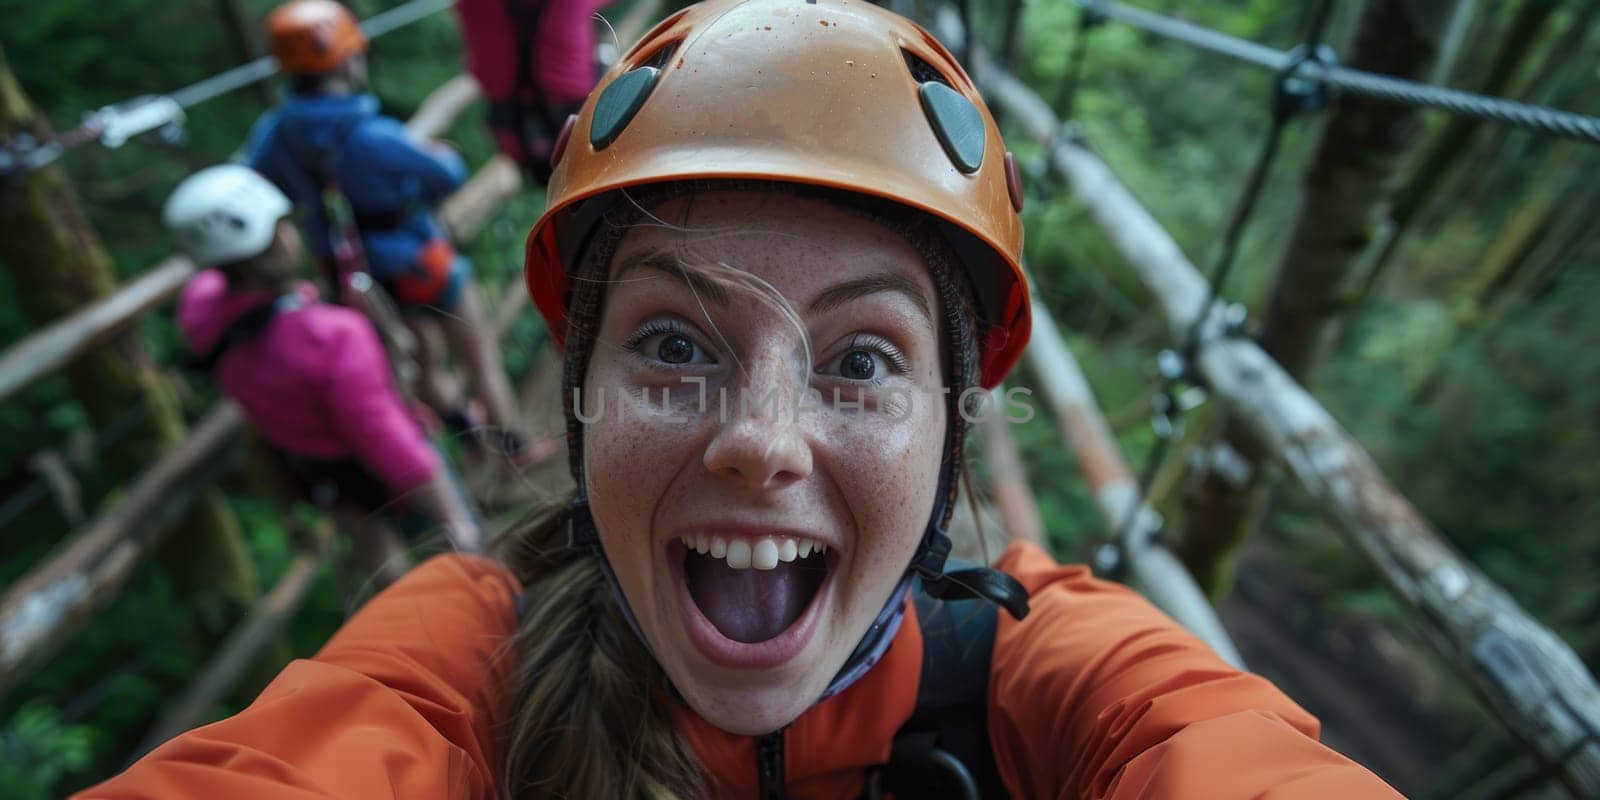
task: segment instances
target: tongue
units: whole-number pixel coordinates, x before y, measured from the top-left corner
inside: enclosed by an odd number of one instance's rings
[[[728,567],[725,561],[690,551],[684,565],[688,589],[701,611],[725,637],[743,643],[763,642],[781,635],[803,613],[817,587],[817,581],[802,562],[780,562],[774,570],[735,569]]]

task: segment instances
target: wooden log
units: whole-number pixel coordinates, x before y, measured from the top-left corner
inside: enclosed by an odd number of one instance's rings
[[[406,123],[406,131],[412,138],[426,140],[435,139],[443,135],[466,109],[482,96],[481,87],[469,73],[461,73],[443,84],[426,97],[416,112]]]
[[[0,356],[0,400],[4,400],[39,378],[63,368],[82,353],[105,344],[143,314],[174,296],[195,272],[194,263],[180,255],[168,259],[123,288],[23,339]]]
[[[1244,661],[1207,598],[1186,568],[1158,538],[1163,520],[1142,498],[1133,471],[1127,466],[1080,369],[1044,304],[1035,298],[1033,332],[1025,354],[1062,429],[1063,434],[1093,492],[1098,510],[1116,539],[1141,591],[1153,602],[1208,645],[1227,662],[1244,670]]]
[[[1392,223],[1382,239],[1373,242],[1373,252],[1366,260],[1371,266],[1360,291],[1364,294],[1376,286],[1391,263],[1406,232],[1445,193],[1440,190],[1453,182],[1459,171],[1478,161],[1469,157],[1475,151],[1476,133],[1485,125],[1482,119],[1465,116],[1452,116],[1430,139],[1425,150],[1418,155],[1402,189],[1396,193],[1390,215]],[[1482,78],[1476,82],[1475,92],[1491,96],[1502,95],[1520,71],[1524,60],[1535,52],[1558,5],[1544,0],[1524,0],[1497,45],[1490,50],[1494,56]]]
[[[990,409],[981,419],[985,460],[997,511],[1010,541],[1027,541],[1042,547],[1046,546],[1045,531],[1039,512],[1037,500],[1028,485],[1026,473],[1005,413],[1004,386],[991,392]]]
[[[1465,676],[1507,728],[1581,796],[1600,796],[1600,743],[1587,732],[1600,729],[1600,687],[1573,650],[1452,549],[1387,481],[1369,456],[1303,388],[1251,341],[1222,335],[1220,302],[1205,315],[1195,366],[1214,394],[1258,436],[1334,522],[1342,537],[1368,559],[1394,594],[1412,607],[1417,625],[1435,648]],[[992,66],[977,70],[980,85],[1033,136],[1051,148],[1051,167],[1070,182],[1072,191],[1152,293],[1176,341],[1184,335],[1208,298],[1204,279],[1172,239],[1095,154],[1080,142],[1057,138],[1058,125],[1049,108],[1030,89]]]
[[[497,336],[503,338],[508,335],[511,328],[529,304],[530,300],[528,291],[520,275],[515,276],[504,292],[504,296],[495,307],[494,313]]]
[[[243,418],[234,404],[224,402],[204,419],[181,445],[152,465],[118,501],[85,530],[70,537],[46,563],[19,581],[0,601],[0,694],[66,643],[72,633],[114,597],[144,559],[174,528],[173,524],[194,501],[224,473],[224,466],[243,429]]]
[[[318,553],[302,553],[295,556],[285,574],[268,594],[264,596],[244,622],[232,631],[210,658],[198,677],[180,699],[168,707],[134,754],[135,759],[176,735],[206,722],[208,713],[251,671],[262,652],[276,640],[279,631],[300,606],[315,579],[323,560]]]
[[[465,241],[474,237],[508,201],[523,189],[523,174],[514,161],[501,153],[490,159],[464,186],[442,204],[439,210],[439,219],[455,241]],[[528,296],[519,275],[514,278],[502,297],[490,306],[496,338],[503,338],[527,304]]]

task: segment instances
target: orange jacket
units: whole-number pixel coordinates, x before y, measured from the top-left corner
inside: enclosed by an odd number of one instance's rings
[[[1366,770],[1317,742],[1318,722],[1260,677],[1236,671],[1129,589],[1093,578],[1084,567],[1061,567],[1035,546],[1012,545],[996,564],[1019,579],[1031,594],[1032,613],[1020,624],[1001,613],[991,672],[989,731],[1003,779],[1013,796],[1029,798],[1392,798],[1400,795]],[[510,656],[502,647],[515,625],[515,581],[497,564],[477,557],[447,556],[432,559],[365,606],[313,659],[293,662],[242,713],[177,737],[79,798],[360,798],[488,798],[497,796],[495,710]],[[879,664],[848,690],[804,713],[787,731],[784,756],[791,798],[852,798],[861,794],[864,768],[887,759],[892,736],[914,709],[922,650],[920,630],[909,619]],[[754,738],[724,733],[681,706],[675,712],[718,797],[747,798],[756,795]]]

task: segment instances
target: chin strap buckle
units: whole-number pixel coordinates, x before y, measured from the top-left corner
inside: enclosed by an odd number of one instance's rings
[[[914,570],[922,582],[924,591],[929,595],[941,600],[982,599],[1002,607],[1015,619],[1020,621],[1026,617],[1029,611],[1028,595],[1024,587],[1011,576],[1002,571],[987,567],[975,566],[946,571],[946,563],[951,547],[948,535],[942,531],[936,531],[930,538],[923,556],[917,561]]]

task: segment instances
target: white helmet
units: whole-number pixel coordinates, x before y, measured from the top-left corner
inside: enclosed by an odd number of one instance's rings
[[[201,266],[215,266],[243,260],[265,253],[275,238],[277,223],[291,212],[292,205],[288,198],[268,180],[248,167],[235,164],[224,164],[203,169],[183,181],[170,196],[163,211],[163,220],[176,237],[181,248]]]

